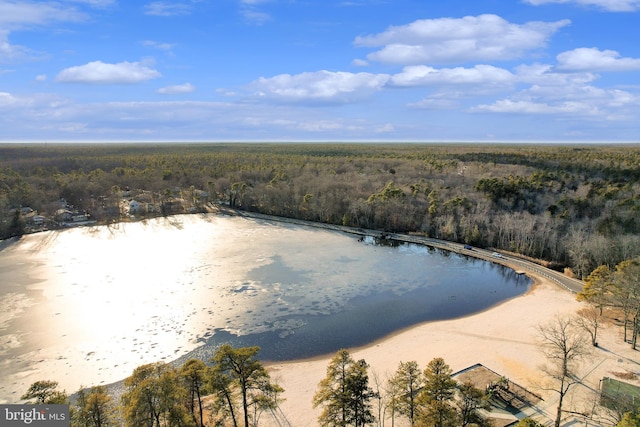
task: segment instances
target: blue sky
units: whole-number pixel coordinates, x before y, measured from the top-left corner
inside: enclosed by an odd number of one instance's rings
[[[640,141],[640,0],[173,0],[151,1],[121,0],[0,0],[0,141],[612,141]]]

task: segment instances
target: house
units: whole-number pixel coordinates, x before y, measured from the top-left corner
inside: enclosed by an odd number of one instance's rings
[[[89,221],[89,214],[82,214],[75,212],[72,216],[71,222],[76,223]]]
[[[20,214],[26,216],[34,213],[34,210],[32,208],[28,207],[20,207]]]
[[[74,214],[71,210],[63,208],[59,208],[55,213],[55,218],[57,221],[64,222],[70,222],[73,220],[73,216]]]
[[[128,211],[130,215],[133,215],[139,213],[141,210],[141,205],[138,201],[134,200],[131,200],[128,205]]]
[[[536,406],[543,401],[542,397],[513,382],[481,364],[477,364],[453,374],[452,378],[461,383],[470,383],[476,388],[490,392],[490,396],[491,412],[481,411],[481,415],[486,419],[490,420],[495,427],[508,427],[516,425],[520,419],[536,414]]]
[[[207,191],[201,190],[196,190],[198,189],[194,190],[194,198],[198,201],[203,202],[208,200],[209,198],[209,194]]]
[[[41,215],[36,215],[38,214],[31,216],[26,219],[34,225],[34,226],[38,227],[43,225],[45,220],[45,217]]]

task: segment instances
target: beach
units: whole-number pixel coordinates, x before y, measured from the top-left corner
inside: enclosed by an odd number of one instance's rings
[[[230,219],[210,218],[207,222],[184,216],[178,226],[152,223],[132,224],[119,230],[88,229],[23,237],[20,245],[4,248],[1,266],[6,278],[5,310],[0,318],[2,369],[7,379],[0,384],[7,401],[16,401],[32,381],[49,378],[59,381],[61,388],[72,393],[82,385],[106,384],[128,376],[135,365],[176,358],[197,347],[212,325],[260,324],[249,315],[272,319],[279,306],[257,312],[247,307],[266,306],[258,297],[273,294],[274,290],[258,291],[258,279],[266,274],[277,283],[283,280],[278,275],[307,270],[311,250],[288,251],[285,260],[275,256],[280,252],[253,253],[254,264],[247,262],[247,253],[237,245],[243,239],[253,246],[258,236],[265,241],[259,247],[277,247],[268,236],[282,235],[284,229],[253,223],[242,226],[227,223]],[[545,360],[540,350],[538,328],[560,315],[573,315],[586,304],[577,302],[575,293],[541,275],[549,272],[509,257],[488,256],[491,260],[516,270],[524,270],[535,284],[526,292],[477,313],[448,320],[421,323],[395,332],[369,344],[349,350],[355,360],[365,359],[369,366],[370,387],[383,389],[400,362],[416,361],[422,369],[435,357],[442,357],[455,372],[480,364],[543,398],[536,415],[541,422],[549,422],[555,414],[556,398],[540,369]],[[285,390],[279,412],[261,415],[260,426],[314,426],[322,409],[311,407],[317,385],[324,377],[333,354],[285,362],[264,362],[273,377]],[[639,386],[637,353],[623,342],[621,326],[609,324],[600,326],[598,345],[580,367],[581,385],[575,386],[565,402],[566,408],[581,414],[594,406],[594,393],[603,377],[622,378]],[[363,294],[352,285],[354,277],[362,280],[363,272],[375,270],[367,265],[354,271],[353,259],[375,260],[369,252],[355,256],[354,251],[370,250],[336,234],[305,234],[303,239],[291,239],[292,234],[304,231],[295,227],[284,232],[291,240],[317,245],[333,238],[351,255],[339,257],[345,271],[352,272],[341,288],[333,278],[321,281],[332,284],[331,293],[314,283],[308,286],[290,286],[280,294],[290,299],[303,295],[332,295],[337,302]],[[138,236],[162,238],[165,243],[170,236],[187,247],[177,253],[188,254],[183,261],[170,253],[146,251],[157,266],[154,270],[122,267],[139,252],[136,241],[114,239],[120,235],[133,239]],[[194,255],[194,245],[205,230],[218,223],[231,226],[212,228],[234,233],[235,238],[206,239],[206,249]],[[453,278],[478,291],[480,279],[487,281],[494,266],[489,264],[482,275],[469,276],[466,268]],[[416,255],[424,263],[424,254],[403,252],[387,274],[395,280],[405,280],[394,272],[408,269],[395,267],[405,258]],[[118,310],[119,316],[113,316],[113,307],[127,308],[135,289],[136,310]],[[234,242],[232,255],[212,243]],[[212,263],[211,251],[226,254],[225,262]],[[210,277],[229,286],[214,290]],[[74,250],[81,247],[93,256],[83,258]],[[376,249],[387,262],[391,256],[386,249]],[[455,306],[438,304],[449,311],[462,302],[457,298]],[[111,233],[105,238],[96,239],[98,231]],[[113,253],[121,254],[125,258],[115,263]],[[117,251],[100,252],[117,243]],[[209,292],[219,296],[212,305]],[[396,419],[394,426],[402,427],[404,420]],[[334,334],[346,333],[336,325]],[[146,285],[153,285],[154,292],[148,292]],[[96,244],[87,250],[87,242]],[[111,259],[111,267],[102,260]],[[145,294],[154,297],[146,302]]]
[[[216,346],[225,341],[237,346],[260,345],[262,360],[295,360],[335,351],[344,346],[365,345],[397,330],[429,320],[458,317],[485,309],[526,291],[531,281],[501,266],[417,245],[392,247],[376,245],[337,231],[257,219],[211,215],[187,215],[102,227],[87,227],[31,234],[0,246],[0,399],[0,403],[15,403],[33,382],[45,379],[59,382],[59,387],[72,394],[82,386],[105,385],[127,378],[138,365],[161,361],[170,362],[194,356],[209,361]]]
[[[534,277],[536,283],[528,293],[505,302],[483,312],[458,319],[425,323],[396,333],[370,345],[349,350],[355,360],[364,359],[369,365],[369,384],[375,388],[376,380],[383,387],[401,362],[416,361],[423,370],[434,357],[443,357],[454,373],[479,363],[544,398],[535,419],[546,422],[554,418],[557,400],[555,393],[544,389],[549,383],[539,369],[546,362],[539,346],[538,327],[552,320],[555,316],[575,314],[585,304],[577,302],[574,294],[543,278]],[[333,354],[306,360],[268,365],[271,374],[285,390],[280,419],[261,419],[261,425],[316,426],[322,408],[312,408],[312,399],[318,384],[326,375],[326,368]],[[592,405],[594,397],[592,390],[597,390],[600,379],[604,376],[614,377],[622,373],[638,372],[637,353],[622,341],[622,329],[615,325],[604,325],[599,333],[599,346],[581,363],[580,374],[583,385],[575,385],[565,403],[567,409],[584,412]],[[405,420],[395,419],[395,425],[400,426]],[[576,423],[581,416],[571,415]]]

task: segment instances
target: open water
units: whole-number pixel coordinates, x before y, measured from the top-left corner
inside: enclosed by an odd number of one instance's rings
[[[69,393],[83,386],[111,383],[127,376],[139,365],[162,360],[167,362],[191,357],[209,358],[220,343],[229,342],[236,346],[259,345],[261,360],[285,360],[314,356],[369,343],[395,331],[426,321],[453,318],[475,313],[526,292],[531,280],[499,265],[417,245],[379,246],[372,240],[326,230],[260,220],[214,215],[188,215],[105,227],[90,227],[34,234],[0,247],[0,402],[15,403],[32,382],[43,379],[57,380]]]

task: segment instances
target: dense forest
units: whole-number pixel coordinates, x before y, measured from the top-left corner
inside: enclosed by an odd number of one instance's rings
[[[61,207],[70,209],[100,223],[128,220],[133,215],[124,207],[129,200],[144,202],[150,208],[136,212],[135,218],[201,210],[206,205],[216,204],[273,215],[394,232],[415,233],[476,246],[503,250],[542,260],[557,269],[570,268],[577,277],[585,277],[601,264],[613,268],[620,262],[640,255],[640,145],[414,144],[240,144],[145,144],[0,144],[0,236],[7,238],[38,228],[31,224],[27,213],[39,213],[41,227],[51,228],[64,225],[58,217]]]

